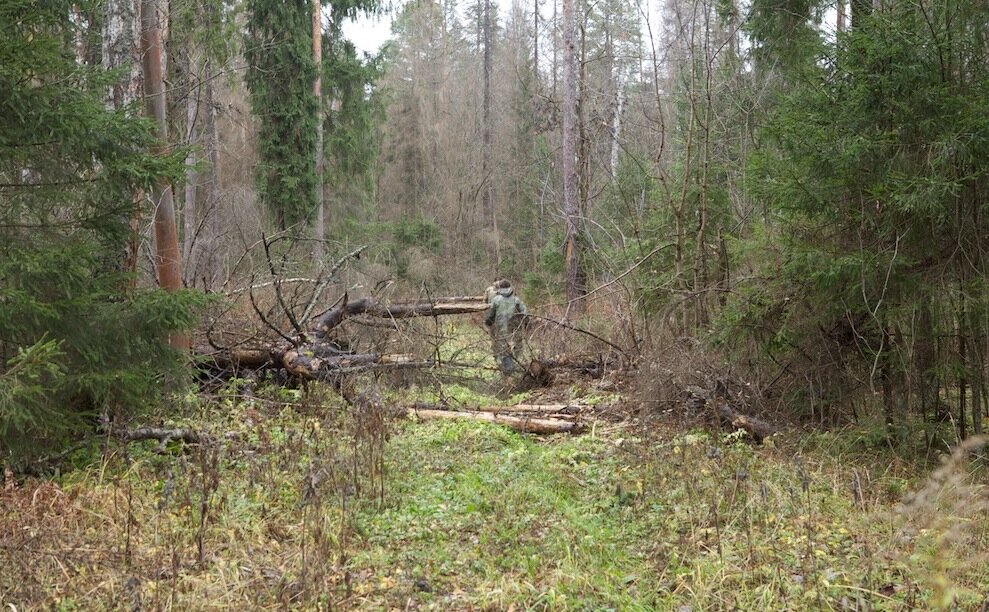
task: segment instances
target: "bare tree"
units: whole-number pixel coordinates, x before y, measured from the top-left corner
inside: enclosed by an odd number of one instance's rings
[[[141,89],[140,49],[139,38],[140,21],[137,0],[107,0],[104,5],[104,16],[101,60],[103,68],[108,71],[128,68],[127,73],[109,87],[107,94],[107,106],[118,111],[127,107],[137,100]],[[138,232],[139,220],[136,216],[131,219],[131,237],[121,259],[120,269],[132,273],[136,272],[139,247]],[[137,202],[141,197],[141,193],[135,193],[134,198]]]
[[[575,52],[575,27],[574,0],[563,0],[563,117],[562,154],[565,230],[564,248],[566,296],[571,306],[576,306],[583,293],[582,278],[583,277],[579,234],[580,211],[578,189],[577,154],[577,70]]]
[[[315,155],[316,187],[316,214],[314,238],[314,259],[319,263],[324,256],[325,222],[323,183],[324,169],[324,141],[323,118],[322,85],[322,16],[320,0],[312,0],[312,46],[313,60],[316,70],[313,86],[313,94],[317,102],[317,138]]]
[[[486,223],[492,229],[495,249],[495,261],[500,264],[501,254],[497,215],[494,199],[493,182],[491,178],[492,166],[492,124],[491,109],[492,43],[491,0],[483,0],[483,100],[482,104],[483,126],[482,180],[484,181],[482,209],[487,219]]]

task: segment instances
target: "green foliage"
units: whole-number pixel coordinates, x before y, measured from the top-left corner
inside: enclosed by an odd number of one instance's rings
[[[371,172],[378,150],[377,136],[374,130],[385,112],[380,96],[373,86],[383,71],[382,57],[359,57],[353,43],[341,38],[335,39],[324,35],[324,52],[323,83],[324,94],[333,107],[326,115],[326,145],[327,161],[332,174],[326,178],[335,182],[354,182],[358,179],[369,180],[373,176]]]
[[[832,6],[817,0],[754,0],[751,4],[749,18],[746,23],[746,29],[754,43],[753,54],[757,66],[764,71],[778,70],[789,76],[810,66],[820,48],[820,32],[814,27],[821,22],[825,8]]]
[[[989,176],[989,59],[983,26],[989,14],[985,4],[936,2],[923,9],[912,3],[896,3],[862,21],[830,50],[828,59],[803,72],[760,131],[761,148],[749,161],[757,179],[751,183],[753,195],[767,203],[769,228],[738,244],[735,264],[756,270],[729,301],[725,339],[742,330],[733,342],[754,339],[775,363],[803,363],[811,367],[809,378],[831,377],[824,394],[847,399],[860,386],[854,371],[908,370],[911,348],[896,338],[900,330],[917,330],[909,342],[933,343],[944,330],[968,328],[968,321],[956,322],[960,303],[979,305],[985,299],[984,220],[989,209],[985,186]],[[928,373],[947,372],[956,358],[947,349],[923,367]],[[920,312],[931,312],[936,319],[919,330],[916,326]],[[771,256],[752,257],[760,251]]]
[[[316,209],[316,181],[315,154],[317,142],[317,112],[320,105],[313,94],[313,83],[317,75],[312,56],[311,4],[305,0],[252,0],[249,4],[245,52],[249,67],[246,76],[252,111],[258,121],[257,137],[259,152],[256,177],[260,198],[278,229],[303,226],[312,220]]]
[[[403,216],[394,226],[393,233],[396,240],[401,246],[414,246],[427,251],[438,253],[442,246],[443,241],[442,230],[436,223],[421,216]]]
[[[278,228],[300,227],[312,221],[316,210],[317,176],[315,161],[318,125],[321,108],[324,122],[325,183],[335,185],[334,194],[341,204],[352,198],[360,199],[372,190],[372,169],[378,147],[375,129],[383,108],[374,92],[373,82],[381,74],[380,58],[359,58],[353,44],[342,37],[344,20],[379,10],[378,0],[332,0],[322,4],[330,6],[328,26],[324,29],[322,66],[315,66],[312,54],[312,3],[302,0],[249,0],[245,56],[249,65],[246,77],[253,114],[258,118],[259,161],[256,176],[260,197]],[[323,100],[317,100],[313,93],[313,83],[321,70]]]
[[[164,342],[168,334],[192,327],[192,306],[198,300],[186,294],[128,290],[130,277],[117,271],[131,234],[130,219],[139,212],[133,195],[161,176],[177,176],[181,171],[181,153],[156,158],[146,153],[155,140],[152,125],[106,109],[103,100],[111,76],[75,62],[71,45],[77,24],[70,21],[71,3],[8,2],[0,6],[0,90],[5,92],[0,120],[0,450],[3,461],[20,462],[79,432],[85,418],[104,411],[126,415],[153,400],[165,374],[177,372],[180,361]]]

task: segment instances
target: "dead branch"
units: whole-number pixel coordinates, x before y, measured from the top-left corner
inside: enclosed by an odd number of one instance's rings
[[[304,278],[295,278],[279,279],[258,283],[228,291],[223,294],[228,297],[234,296],[256,289],[273,286],[277,283],[288,284],[298,283],[305,284],[316,284],[320,281],[318,279]]]
[[[266,239],[264,234],[262,234],[262,244],[269,270],[273,278],[276,279],[274,286],[276,297],[279,303],[296,333],[300,335],[304,333],[300,324],[297,320],[293,311],[286,303],[281,290],[281,280],[280,280],[270,253],[270,246],[274,241],[270,242]]]
[[[322,293],[345,262],[352,258],[359,258],[361,253],[368,248],[366,245],[362,245],[337,260],[317,287],[310,298],[309,302],[304,310],[301,320],[304,323],[308,321]]]
[[[550,414],[552,413],[572,415],[578,413],[586,407],[584,406],[569,404],[549,404],[545,405],[533,404],[518,404],[513,406],[503,407],[481,407],[477,408],[478,411],[487,412],[527,413]]]
[[[532,314],[524,315],[528,318],[540,320],[549,322],[561,327],[586,335],[601,342],[614,349],[628,361],[631,360],[626,350],[606,339],[590,331],[575,326],[567,322]]]
[[[204,362],[214,364],[217,368],[234,370],[239,369],[258,369],[268,367],[280,362],[284,353],[284,349],[271,348],[273,349],[234,349],[207,354],[203,353],[202,358]]]

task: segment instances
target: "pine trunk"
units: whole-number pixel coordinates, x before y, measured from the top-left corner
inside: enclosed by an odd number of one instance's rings
[[[312,0],[312,51],[316,74],[313,85],[313,93],[317,104],[316,133],[317,138],[315,156],[316,185],[315,189],[316,203],[316,213],[313,256],[317,264],[324,258],[325,220],[323,184],[324,160],[324,140],[322,86],[321,74],[322,68],[322,39],[321,16],[321,0]]]
[[[167,124],[162,62],[162,46],[155,0],[141,0],[141,37],[145,95],[147,116],[158,125],[158,142],[153,149],[155,153],[161,154],[167,151]],[[152,200],[155,206],[154,211],[155,262],[160,286],[170,293],[182,288],[179,252],[172,187],[167,180],[159,179],[152,192]],[[168,341],[173,347],[183,350],[189,350],[189,341],[186,335],[174,335]]]

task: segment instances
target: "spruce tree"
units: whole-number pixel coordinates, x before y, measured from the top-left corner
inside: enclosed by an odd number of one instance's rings
[[[315,164],[317,140],[318,102],[313,92],[316,69],[312,59],[311,4],[304,0],[250,0],[245,52],[249,66],[246,77],[252,111],[258,121],[257,135],[259,158],[256,171],[256,178],[260,199],[278,230],[300,228],[311,222],[316,210],[315,188],[317,179]]]
[[[70,19],[74,2],[56,0],[44,3],[13,0],[0,4],[0,146],[0,461],[18,464],[82,432],[97,414],[124,415],[153,400],[165,374],[178,368],[181,360],[164,342],[169,334],[192,326],[189,294],[130,289],[130,281],[115,260],[125,250],[135,209],[134,193],[149,187],[158,178],[178,175],[182,168],[178,156],[155,157],[147,153],[154,141],[153,126],[120,110],[107,110],[104,93],[117,76],[76,62],[72,45],[79,24]]]
[[[984,373],[978,354],[986,336],[988,280],[984,246],[989,208],[985,187],[989,179],[989,53],[984,26],[989,20],[989,8],[982,4],[939,0],[924,4],[900,3],[870,14],[861,13],[851,32],[840,36],[827,61],[816,64],[791,90],[761,131],[762,149],[751,161],[761,174],[753,183],[757,196],[768,202],[774,227],[753,241],[752,253],[758,254],[763,279],[740,287],[733,329],[756,330],[769,359],[796,372],[803,363],[818,397],[839,405],[858,389],[881,393],[890,424],[903,418],[906,406],[926,406],[931,375],[964,388],[967,376],[982,388]],[[963,433],[965,394],[961,391],[958,423]],[[929,353],[929,363],[910,363]],[[906,384],[910,375],[924,384]]]

